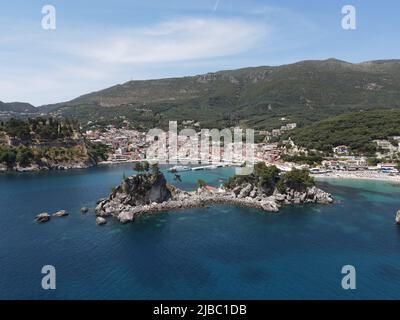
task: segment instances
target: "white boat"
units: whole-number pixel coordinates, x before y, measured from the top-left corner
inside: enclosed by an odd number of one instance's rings
[[[398,172],[400,171],[395,168],[383,168],[381,169],[382,173],[396,174],[400,173]]]
[[[170,172],[180,172],[191,171],[192,169],[191,167],[185,166],[175,166],[169,169]]]
[[[322,174],[329,173],[327,172],[329,171],[318,168],[312,168],[309,170],[311,174]]]

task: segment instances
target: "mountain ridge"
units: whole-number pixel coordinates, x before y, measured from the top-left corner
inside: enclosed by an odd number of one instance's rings
[[[357,63],[353,63],[333,58],[322,60],[302,60],[294,63],[284,64],[276,66],[270,66],[266,65],[262,66],[246,67],[235,69],[227,69],[190,76],[175,77],[157,78],[142,80],[132,80],[106,88],[81,95],[69,101],[45,105],[39,107],[45,107],[57,105],[73,104],[79,102],[88,97],[107,91],[131,85],[146,83],[154,83],[162,81],[177,81],[197,79],[200,78],[215,77],[227,75],[236,75],[245,72],[257,72],[269,70],[297,67],[312,66],[313,64],[317,64],[335,66],[339,65],[344,66],[351,67],[360,71],[364,70],[368,67],[385,64],[392,64],[390,63],[398,64],[397,67],[400,68],[400,59],[377,60],[365,61]]]
[[[28,103],[24,102],[4,102],[0,101],[0,111],[5,111],[24,112],[34,112],[36,109],[36,107]]]
[[[233,125],[249,126],[262,129],[276,127],[282,122],[282,118],[301,124],[319,120],[344,113],[367,109],[400,107],[400,59],[366,61],[358,63],[352,63],[332,58],[324,60],[305,60],[294,63],[277,66],[264,66],[225,70],[192,76],[130,81],[83,95],[66,102],[41,106],[37,108],[37,113],[45,113],[55,117],[71,117],[85,121],[119,121],[120,117],[130,120],[136,125],[145,128],[157,126],[165,127],[168,120],[199,120],[204,126],[225,127]]]

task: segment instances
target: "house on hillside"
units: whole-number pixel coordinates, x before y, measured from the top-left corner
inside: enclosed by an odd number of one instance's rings
[[[348,155],[349,153],[349,147],[344,145],[341,145],[333,148],[333,153],[336,155]]]
[[[282,133],[280,129],[275,129],[271,131],[272,135],[272,136],[277,137],[281,135]]]
[[[373,143],[374,141],[377,145],[379,149],[380,148],[389,152],[390,153],[396,152],[399,151],[399,145],[395,146],[389,141],[387,140],[374,140]]]
[[[286,125],[287,130],[292,130],[296,128],[297,126],[297,124],[295,123],[290,123]]]

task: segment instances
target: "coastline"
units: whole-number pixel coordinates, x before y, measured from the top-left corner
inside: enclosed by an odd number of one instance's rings
[[[122,161],[102,161],[97,163],[98,166],[103,165],[111,165],[115,164],[115,165],[119,164],[130,163],[142,162],[144,160],[126,160]]]
[[[39,166],[21,167],[9,169],[0,169],[0,174],[17,173],[36,173],[52,171],[64,171],[81,170],[88,169],[96,166],[95,164],[93,165],[59,165],[50,167],[46,166]]]
[[[44,166],[34,165],[26,167],[18,167],[11,169],[6,169],[5,166],[0,167],[0,174],[15,173],[45,172],[52,171],[60,171],[81,170],[102,166],[128,164],[142,161],[140,160],[128,160],[126,161],[103,161],[91,164],[80,163],[74,164],[61,164],[50,166]],[[318,174],[309,174],[317,180],[333,179],[340,180],[357,180],[376,181],[400,184],[400,174],[391,176],[391,175],[380,172],[366,171],[335,171],[331,172]]]
[[[336,171],[327,173],[319,174],[311,174],[311,176],[317,180],[328,179],[333,179],[344,180],[348,179],[355,180],[363,180],[374,181],[389,182],[396,183],[400,184],[400,175],[391,176],[380,172],[362,171]]]
[[[15,173],[24,173],[37,172],[60,171],[65,171],[81,169],[87,169],[95,167],[111,165],[119,165],[124,164],[135,163],[143,160],[128,160],[126,161],[99,161],[101,162],[86,164],[88,163],[64,164],[60,163],[60,164],[48,166],[44,166],[35,164],[30,166],[24,167],[14,167],[11,169],[3,165],[0,166],[0,174]]]

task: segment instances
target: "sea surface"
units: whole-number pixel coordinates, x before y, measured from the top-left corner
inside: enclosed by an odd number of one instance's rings
[[[265,213],[257,210],[224,205],[170,212],[144,217],[131,224],[123,225],[111,219],[103,226],[96,226],[94,213],[80,214],[80,207],[94,207],[98,199],[108,195],[112,187],[118,184],[124,175],[132,174],[131,165],[114,165],[74,171],[0,175],[0,299],[366,299],[400,299],[400,227],[394,224],[395,213],[400,207],[400,186],[377,181],[335,180],[320,181],[317,185],[334,195],[335,203],[331,205],[287,206],[278,214]],[[231,167],[216,170],[181,173],[182,181],[179,186],[188,190],[194,189],[199,177],[215,187],[235,172]],[[41,286],[42,276],[41,270],[44,265],[53,265],[56,269],[56,290],[43,290]],[[340,284],[344,275],[340,272],[345,264],[356,267],[356,290],[344,290]],[[39,224],[34,221],[34,216],[42,211],[52,213],[62,208],[71,214],[64,218],[53,218],[49,223]],[[173,182],[173,176],[167,173],[168,180]]]

